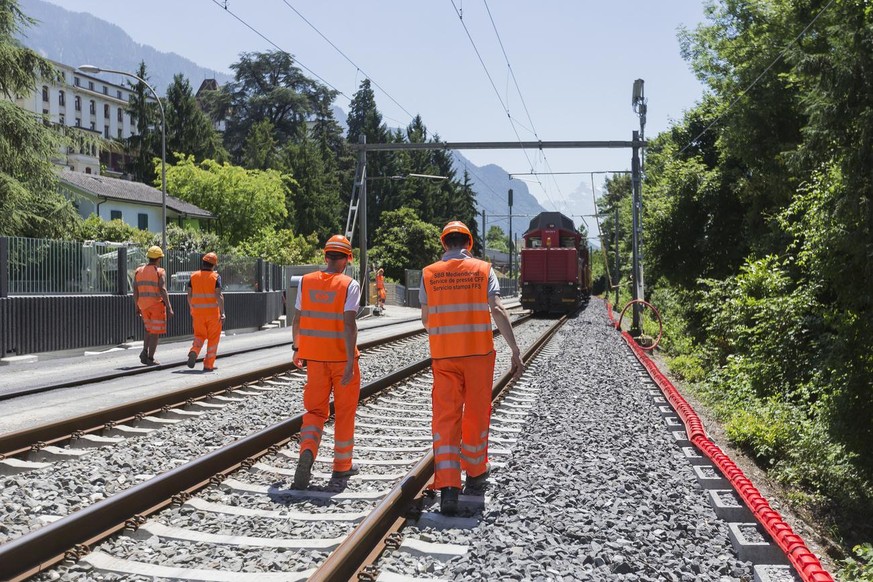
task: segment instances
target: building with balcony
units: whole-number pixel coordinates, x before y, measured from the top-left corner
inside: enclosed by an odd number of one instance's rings
[[[39,81],[34,92],[29,95],[16,97],[15,103],[26,110],[45,117],[49,122],[70,127],[76,127],[107,140],[124,140],[136,134],[136,128],[127,110],[131,91],[127,84],[117,84],[98,77],[81,73],[71,66],[52,61],[62,75],[61,82]],[[109,175],[122,176],[124,162],[122,154],[97,151],[96,147],[86,145],[80,148],[72,148],[59,157],[58,163],[74,171],[90,174],[100,174],[101,162]]]

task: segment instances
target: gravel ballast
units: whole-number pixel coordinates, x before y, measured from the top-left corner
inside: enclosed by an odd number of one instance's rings
[[[751,565],[738,559],[730,545],[727,525],[716,517],[687,462],[648,393],[655,385],[643,381],[639,366],[617,332],[609,326],[603,302],[593,301],[583,313],[568,322],[555,338],[557,348],[541,355],[524,384],[540,393],[514,446],[505,466],[493,471],[485,509],[478,526],[471,530],[422,530],[427,540],[445,543],[469,543],[468,553],[441,564],[394,551],[383,560],[382,569],[395,573],[453,580],[627,580],[712,581],[753,580]]]

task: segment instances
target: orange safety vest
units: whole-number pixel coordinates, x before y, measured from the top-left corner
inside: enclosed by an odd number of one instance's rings
[[[201,270],[192,274],[190,279],[191,289],[192,316],[196,318],[211,319],[220,319],[220,311],[218,301],[215,294],[218,273],[214,271]]]
[[[436,359],[489,354],[494,350],[490,310],[487,293],[491,264],[474,258],[467,258],[436,262],[424,269],[423,277],[428,303],[428,329],[431,357]]]
[[[298,343],[298,355],[302,360],[346,362],[347,358],[344,337],[344,308],[349,286],[352,281],[351,277],[340,273],[330,273],[318,271],[306,275],[302,278],[300,288],[302,293],[301,298],[300,325]],[[359,351],[355,346],[355,357],[359,357]]]
[[[384,289],[384,276],[382,275],[377,275],[376,278],[376,288],[379,289]]]
[[[140,309],[144,310],[162,301],[162,296],[160,292],[160,278],[165,277],[165,270],[152,265],[142,265],[136,269],[134,280],[134,285],[138,293],[138,297],[137,304]]]

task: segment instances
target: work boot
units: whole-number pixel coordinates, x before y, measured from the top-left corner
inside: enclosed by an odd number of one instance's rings
[[[197,357],[197,353],[193,351],[189,351],[187,358],[187,367],[190,368],[194,368],[196,361]]]
[[[467,489],[480,491],[485,489],[487,485],[487,480],[490,475],[491,466],[490,463],[486,463],[486,469],[482,474],[475,476],[470,476],[469,474],[466,476],[465,487]]]
[[[458,509],[459,497],[460,489],[456,487],[445,487],[440,489],[440,512],[445,515],[452,516],[456,514]]]
[[[139,358],[142,364],[147,365],[149,365],[149,359],[146,351],[144,350],[140,353]]]
[[[301,453],[295,473],[294,480],[292,486],[293,489],[305,489],[308,487],[311,477],[311,472],[314,461],[314,457],[311,450],[306,450]]]
[[[345,471],[340,471],[334,470],[332,474],[332,479],[345,479],[355,475],[359,474],[360,470],[359,466],[356,464],[352,464],[351,468]]]

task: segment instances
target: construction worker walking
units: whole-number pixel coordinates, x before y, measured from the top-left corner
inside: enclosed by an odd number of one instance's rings
[[[292,327],[293,339],[293,362],[298,368],[306,367],[307,379],[303,396],[305,412],[300,433],[300,455],[293,483],[294,489],[305,489],[309,484],[312,466],[317,455],[323,432],[324,425],[330,414],[330,396],[333,391],[335,416],[334,437],[333,479],[344,479],[358,473],[358,468],[353,463],[354,429],[361,382],[358,361],[356,317],[360,300],[361,288],[358,282],[342,273],[353,256],[351,244],[345,236],[333,235],[324,246],[325,269],[302,276],[298,290]]]
[[[165,334],[167,329],[167,318],[174,315],[167,290],[165,269],[158,267],[164,254],[161,248],[157,246],[151,246],[147,251],[148,263],[137,268],[134,277],[133,294],[135,307],[137,315],[142,318],[145,328],[145,335],[140,360],[144,365],[160,365],[154,357],[160,335]]]
[[[472,257],[472,234],[464,223],[452,220],[443,228],[441,240],[445,252],[441,260],[426,267],[423,272],[419,293],[422,321],[428,333],[432,362],[433,381],[432,396],[432,423],[435,475],[433,487],[440,490],[440,511],[448,516],[457,512],[462,470],[466,473],[467,489],[480,490],[485,486],[490,470],[487,453],[495,356],[491,323],[492,318],[511,350],[512,369],[517,378],[523,373],[524,368],[508,314],[501,303],[499,282],[489,263]]]
[[[202,256],[200,271],[192,273],[188,286],[187,292],[189,305],[193,321],[194,337],[192,346],[188,354],[187,363],[188,368],[193,368],[205,342],[207,346],[206,355],[203,361],[203,372],[210,372],[216,369],[215,362],[223,323],[225,319],[225,305],[222,290],[221,276],[215,271],[218,261],[218,257],[213,251]]]
[[[377,304],[381,313],[385,308],[386,292],[384,278],[384,270],[381,268],[379,268],[376,274],[376,278]]]

